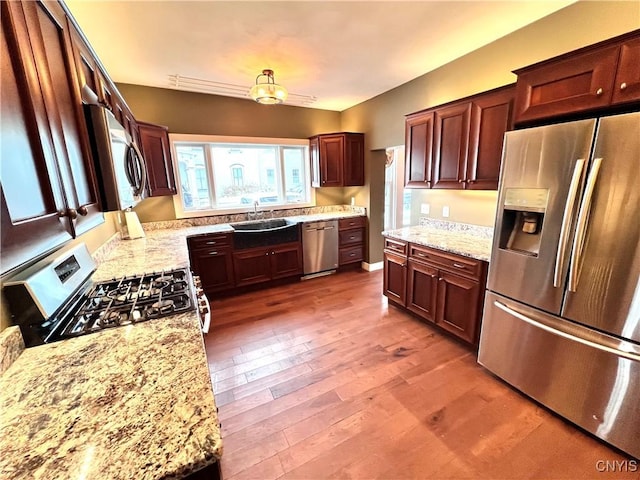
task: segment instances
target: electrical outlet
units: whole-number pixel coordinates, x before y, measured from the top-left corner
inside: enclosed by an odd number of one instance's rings
[[[420,213],[423,214],[427,214],[427,216],[430,212],[430,204],[426,203],[427,204],[423,203],[422,205],[421,203]]]
[[[450,209],[449,206],[443,206],[442,212],[442,216],[445,218],[449,217],[450,213]]]

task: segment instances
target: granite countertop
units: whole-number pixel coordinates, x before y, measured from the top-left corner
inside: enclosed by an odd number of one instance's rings
[[[492,246],[492,228],[451,222],[435,221],[428,221],[418,226],[412,226],[394,230],[382,231],[383,236],[430,247],[484,261],[490,261]]]
[[[0,478],[67,478],[152,479],[170,477],[178,478],[209,465],[221,456],[222,450],[217,414],[197,314],[185,313],[100,332],[46,345],[26,349],[0,378]]]

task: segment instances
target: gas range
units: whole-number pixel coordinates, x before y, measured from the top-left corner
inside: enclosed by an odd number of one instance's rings
[[[14,322],[20,326],[26,346],[33,346],[97,332],[105,329],[128,325],[193,310],[197,307],[194,295],[194,281],[187,267],[126,277],[95,283],[90,278],[97,266],[83,244],[62,254],[45,259],[4,283],[4,295],[8,302]],[[206,299],[198,302],[201,316],[208,313],[208,305],[201,305]],[[196,287],[197,293],[202,291]]]

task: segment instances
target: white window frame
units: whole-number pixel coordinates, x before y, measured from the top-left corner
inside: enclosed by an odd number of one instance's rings
[[[304,183],[308,189],[308,203],[296,203],[270,204],[266,207],[258,207],[259,210],[280,210],[309,207],[315,206],[316,200],[315,189],[311,187],[310,172],[311,167],[308,152],[309,143],[308,139],[297,139],[227,136],[183,134],[170,133],[169,137],[174,168],[179,180],[179,173],[178,156],[175,148],[176,144],[188,143],[203,144],[219,143],[294,146],[307,146],[307,156],[304,171]],[[183,195],[181,182],[176,181],[177,194],[173,196],[173,200],[176,218],[191,218],[205,216],[245,213],[253,211],[253,205],[234,208],[214,208],[191,211],[185,211],[182,201]],[[211,166],[210,149],[205,148],[205,166],[207,173],[211,198],[215,198],[215,183]],[[280,157],[279,166],[275,173],[277,184],[281,185],[284,177],[284,161]]]

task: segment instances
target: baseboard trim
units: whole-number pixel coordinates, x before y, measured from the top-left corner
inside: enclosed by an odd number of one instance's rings
[[[367,271],[373,271],[382,270],[383,268],[384,263],[383,262],[379,262],[371,264],[370,263],[362,262],[362,268]]]

